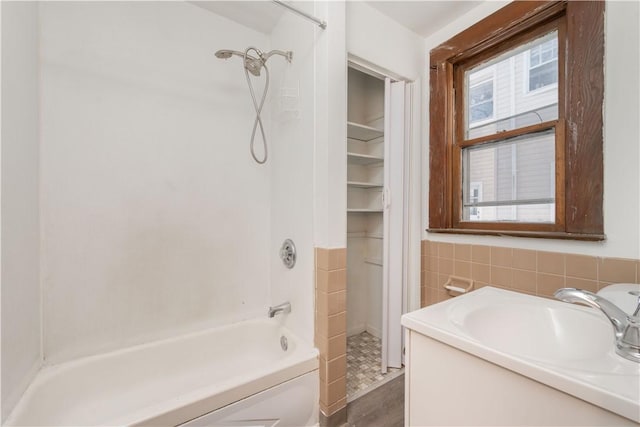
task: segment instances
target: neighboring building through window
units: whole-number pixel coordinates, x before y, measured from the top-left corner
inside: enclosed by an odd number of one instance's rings
[[[528,91],[532,91],[558,83],[558,48],[557,37],[552,39],[538,45],[529,50],[528,85]]]
[[[493,75],[489,79],[485,79],[477,83],[472,83],[469,88],[469,123],[472,124],[488,120],[494,117],[494,98],[493,94],[494,90],[494,86]]]

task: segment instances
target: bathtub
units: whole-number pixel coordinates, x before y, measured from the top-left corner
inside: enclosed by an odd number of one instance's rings
[[[197,418],[203,415],[209,425],[230,420],[230,414],[236,413],[249,419],[285,419],[291,407],[297,408],[298,419],[278,424],[301,425],[316,424],[318,414],[318,354],[316,349],[303,343],[280,324],[277,319],[254,320],[133,347],[43,368],[30,385],[8,419],[6,425],[66,425],[178,425],[191,421],[190,425],[198,425]],[[271,414],[262,414],[249,410],[253,405],[259,409],[264,401],[270,402]],[[285,336],[288,349],[283,350],[280,339]]]

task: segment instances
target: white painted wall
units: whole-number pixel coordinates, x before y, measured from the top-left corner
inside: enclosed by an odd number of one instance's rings
[[[315,98],[314,63],[314,45],[316,41],[314,25],[290,13],[285,13],[271,33],[271,48],[294,51],[293,61],[289,65],[282,57],[274,56],[268,62],[272,75],[271,87],[272,131],[269,138],[271,171],[271,241],[268,254],[271,261],[271,284],[270,305],[276,305],[288,300],[292,305],[292,313],[286,317],[286,325],[295,333],[309,343],[313,343],[314,325],[314,250],[313,219],[314,109]],[[285,268],[279,256],[279,250],[285,238],[291,238],[297,246],[297,262],[293,269]],[[301,2],[296,6],[313,14],[313,2]]]
[[[368,311],[368,278],[367,270],[364,266],[364,260],[366,256],[366,239],[349,237],[347,247],[347,336],[351,336],[362,332],[366,330]]]
[[[347,1],[347,49],[349,53],[396,74],[410,80],[419,80],[423,69],[424,47],[424,40],[415,33],[397,23],[363,1]]]
[[[325,31],[316,27],[315,60],[315,91],[316,95],[315,112],[316,120],[314,132],[315,137],[314,146],[314,243],[316,247],[329,248],[346,248],[346,180],[347,176],[346,161],[346,83],[347,75],[345,2],[315,1],[314,15],[329,22]]]
[[[606,242],[586,242],[540,239],[476,236],[459,236],[422,232],[423,238],[439,241],[480,244],[613,257],[640,258],[640,173],[638,167],[640,155],[640,129],[638,119],[640,112],[639,81],[640,77],[639,54],[640,50],[639,17],[639,4],[635,2],[608,1],[606,5],[605,24],[605,89],[604,112],[604,213]],[[427,52],[461,31],[505,5],[507,3],[488,1],[481,4],[430,37],[426,39]],[[423,129],[425,142],[422,155],[423,163],[423,194],[428,194],[428,126]],[[422,216],[423,228],[428,228],[428,197],[426,197]],[[424,105],[428,106],[428,91],[424,90]],[[425,121],[428,125],[428,114],[424,114]],[[428,53],[424,59],[428,63]],[[425,82],[429,81],[426,73]]]
[[[385,85],[384,80],[371,76],[359,71],[349,68],[348,73],[348,89],[347,115],[348,121],[354,122],[371,126],[383,128],[385,103],[384,101]]]
[[[265,314],[269,301],[270,257],[276,256],[270,237],[271,178],[274,164],[256,165],[249,155],[249,139],[254,114],[239,57],[223,62],[212,54],[222,48],[241,50],[250,45],[268,49],[270,40],[262,34],[185,2],[79,3],[42,3],[41,15],[42,138],[41,142],[43,239],[44,352],[46,361],[51,363],[183,332]]]
[[[36,3],[24,2],[1,2],[2,51],[1,178],[1,223],[2,237],[1,260],[1,391],[1,422],[5,420],[39,367],[42,359],[41,333],[40,262],[40,246],[38,122],[38,7]]]

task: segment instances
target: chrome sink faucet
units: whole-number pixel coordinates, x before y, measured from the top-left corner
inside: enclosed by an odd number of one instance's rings
[[[276,306],[270,307],[269,306],[268,315],[269,318],[273,318],[276,314],[281,313],[287,314],[291,312],[291,305],[289,302],[285,302],[281,304]]]
[[[638,298],[638,305],[635,311],[632,315],[628,315],[622,310],[608,300],[589,291],[573,288],[563,288],[558,290],[554,293],[554,297],[565,302],[584,304],[602,311],[609,320],[614,328],[616,340],[616,353],[626,359],[640,363],[640,292],[634,291],[628,292]]]

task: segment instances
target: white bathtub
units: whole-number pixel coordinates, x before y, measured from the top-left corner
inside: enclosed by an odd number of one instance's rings
[[[317,384],[318,354],[316,349],[303,343],[282,326],[277,318],[249,321],[152,343],[43,368],[29,387],[7,421],[6,425],[66,425],[178,425],[241,400],[279,385],[309,373],[317,379],[304,385]],[[295,423],[312,422],[317,419],[317,385],[302,403],[310,418]],[[288,349],[283,352],[280,341],[282,335],[288,340]]]

